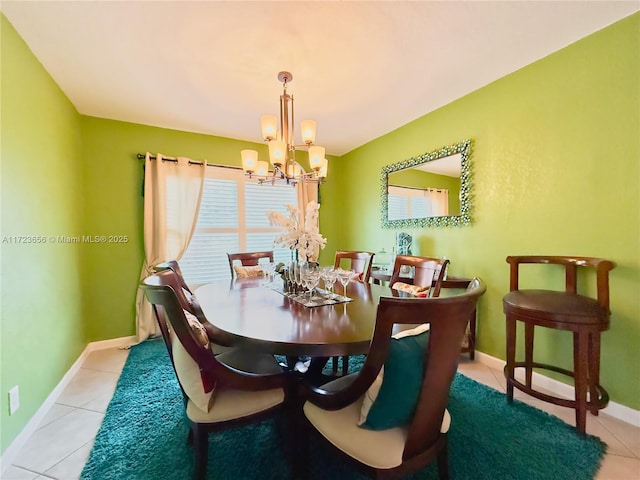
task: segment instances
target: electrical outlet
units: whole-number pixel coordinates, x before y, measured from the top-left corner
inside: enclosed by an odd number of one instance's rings
[[[15,413],[18,409],[20,405],[19,398],[19,388],[16,384],[9,392],[9,414],[11,415]]]

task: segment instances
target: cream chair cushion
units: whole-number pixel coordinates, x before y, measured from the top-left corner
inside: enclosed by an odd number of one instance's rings
[[[307,401],[303,408],[305,415],[310,422],[323,436],[335,446],[353,458],[374,468],[387,469],[399,466],[402,462],[402,456],[407,435],[407,427],[400,427],[377,431],[365,429],[358,426],[363,397],[343,409],[332,411],[324,410]],[[333,381],[322,387],[328,390],[340,390],[358,374],[355,373]],[[445,411],[440,431],[444,433],[448,431],[450,424],[450,417],[449,412]]]
[[[260,412],[280,404],[284,401],[284,392],[281,388],[261,391],[252,391],[219,389],[215,397],[215,402],[210,410],[206,412],[197,406],[195,402],[189,401],[187,405],[187,415],[190,420],[199,423],[218,422],[238,418]],[[281,374],[282,370],[272,355],[249,350],[239,347],[235,347],[217,356],[217,360],[238,370],[260,374]]]
[[[236,274],[238,278],[260,277],[264,275],[264,271],[259,265],[253,266],[246,266],[234,265],[233,267]]]
[[[210,346],[208,335],[205,328],[196,316],[185,310],[183,312],[191,329],[197,340],[200,345],[205,348],[209,348]]]
[[[391,288],[400,291],[419,297],[427,297],[429,292],[430,286],[413,285],[398,281],[393,284]]]
[[[205,392],[198,364],[189,354],[184,347],[175,333],[172,336],[172,351],[173,361],[178,379],[185,393],[193,404],[204,412],[208,412],[214,400],[215,385],[211,391]]]
[[[201,423],[218,422],[238,418],[260,412],[280,404],[284,401],[284,390],[280,388],[271,390],[257,391],[229,390],[220,390],[216,396],[215,403],[208,413],[197,407],[190,399],[187,405],[187,415],[190,420],[197,423]]]

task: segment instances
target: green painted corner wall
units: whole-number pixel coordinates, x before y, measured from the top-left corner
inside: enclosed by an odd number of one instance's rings
[[[2,195],[1,218],[1,354],[0,409],[1,447],[3,451],[18,434],[77,359],[86,345],[82,314],[80,270],[81,252],[78,244],[60,243],[50,237],[78,235],[82,213],[81,133],[78,113],[34,56],[4,16],[0,16],[1,74],[1,191]],[[17,384],[20,388],[20,408],[9,417],[8,391]]]
[[[85,235],[126,236],[128,242],[86,245],[87,252],[82,266],[93,286],[84,289],[87,340],[94,341],[135,334],[135,298],[144,255],[142,232],[143,214],[142,182],[144,162],[135,158],[138,153],[152,152],[172,156],[178,155],[215,164],[241,166],[239,151],[245,148],[257,149],[264,159],[268,154],[266,146],[262,144],[103,119],[83,116],[81,120],[82,128],[84,168],[84,194],[85,214],[83,223]],[[259,135],[259,123],[255,128]]]
[[[380,227],[379,169],[385,166],[468,138],[472,139],[473,224],[465,227],[439,227],[411,230],[418,254],[450,257],[452,275],[481,276],[489,286],[479,308],[478,349],[499,358],[505,359],[505,334],[502,298],[509,286],[506,256],[517,254],[548,254],[602,257],[614,260],[618,265],[611,273],[611,329],[602,335],[602,358],[601,379],[614,401],[636,409],[640,408],[640,380],[636,368],[640,361],[640,198],[640,14],[636,14],[486,86],[454,102],[345,155],[336,166],[340,192],[346,192],[347,202],[332,197],[322,223],[339,224],[332,242],[344,248],[391,251],[397,231]],[[569,334],[541,330],[537,335],[535,355],[542,361],[553,361],[569,369],[572,364],[572,342]],[[562,275],[550,283],[547,273],[533,270],[522,286],[562,285]]]
[[[178,155],[219,164],[239,165],[240,149],[250,147],[260,149],[263,156],[267,154],[264,146],[229,139],[84,116],[81,120],[83,141],[83,158],[87,160],[85,164],[85,208],[84,227],[87,235],[124,236],[128,239],[123,243],[110,243],[90,245],[91,251],[86,257],[83,267],[92,280],[92,287],[84,290],[86,327],[89,341],[93,341],[135,334],[135,300],[144,254],[142,233],[143,217],[143,161],[136,158],[137,153],[153,152],[171,156]]]

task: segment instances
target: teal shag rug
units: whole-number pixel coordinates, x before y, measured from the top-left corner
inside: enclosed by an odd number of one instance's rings
[[[576,430],[553,416],[516,400],[509,406],[504,394],[483,385],[458,373],[452,384],[448,409],[453,419],[449,435],[449,461],[451,478],[457,480],[586,480],[594,478],[607,446],[596,437],[580,438]],[[109,405],[88,460],[81,475],[81,480],[185,480],[191,478],[193,470],[193,452],[186,442],[188,427],[181,394],[163,342],[157,338],[132,347],[112,400]],[[226,480],[285,480],[291,478],[288,464],[282,448],[282,419],[275,418],[254,425],[209,435],[208,478]],[[317,480],[358,479],[365,478],[312,436],[310,450],[310,477]],[[435,462],[408,479],[437,480],[437,469]],[[362,363],[362,358],[354,357],[351,363],[355,369]]]

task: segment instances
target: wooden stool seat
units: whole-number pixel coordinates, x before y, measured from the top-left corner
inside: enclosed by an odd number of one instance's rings
[[[503,297],[503,306],[506,317],[507,343],[507,360],[504,370],[507,386],[507,398],[510,403],[513,399],[513,389],[516,388],[536,398],[550,403],[576,409],[576,427],[581,434],[585,435],[587,410],[595,415],[608,404],[609,395],[599,382],[600,350],[600,333],[609,328],[610,322],[608,280],[608,273],[615,265],[607,260],[584,257],[519,256],[506,258],[511,265],[511,291]],[[535,362],[533,358],[534,330],[536,326],[572,332],[574,367],[570,370],[546,363]],[[518,266],[523,263],[563,264],[566,272],[566,291],[536,290],[518,290]],[[574,378],[575,396],[573,400],[554,396],[535,390],[532,385],[533,368],[553,371]],[[577,266],[589,266],[597,268],[597,299],[577,294]],[[525,346],[525,360],[516,362],[516,321],[524,322]],[[525,368],[525,379],[524,383],[514,377],[517,368]]]
[[[565,324],[589,325],[594,324],[602,326],[602,330],[609,329],[608,312],[599,305],[595,299],[575,294],[568,294],[564,292],[541,290],[521,290],[508,293],[503,299],[505,307],[513,314],[525,317],[539,325],[566,330],[574,330],[575,326]]]

